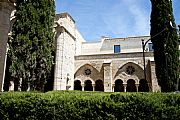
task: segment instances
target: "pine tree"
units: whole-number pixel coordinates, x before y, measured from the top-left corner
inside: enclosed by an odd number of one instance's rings
[[[30,87],[33,90],[39,90],[43,91],[44,85],[50,77],[53,63],[53,58],[52,53],[54,49],[53,40],[54,33],[53,32],[53,25],[55,12],[54,7],[54,0],[17,0],[16,5],[16,21],[13,26],[12,31],[12,38],[9,42],[10,49],[8,53],[8,55],[11,59],[12,63],[9,70],[13,79],[21,80],[22,78],[22,90],[26,90]]]
[[[178,90],[179,76],[179,58],[178,45],[178,41],[177,30],[172,26],[176,26],[174,21],[172,5],[172,1],[170,0],[151,0],[152,5],[151,20],[151,37],[154,49],[154,56],[156,67],[156,74],[158,81],[158,83],[161,87],[161,91],[164,92],[168,92]],[[156,35],[158,36],[154,37],[152,37]],[[158,35],[156,34],[161,33]]]

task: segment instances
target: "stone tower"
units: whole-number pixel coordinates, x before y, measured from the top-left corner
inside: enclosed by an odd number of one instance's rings
[[[10,17],[13,10],[15,9],[14,4],[15,1],[13,0],[0,0],[0,91],[3,91],[3,86],[5,74],[6,60],[6,52],[7,46],[8,34],[10,30]]]
[[[56,15],[56,20],[55,24],[57,25],[56,28],[56,52],[55,67],[54,86],[54,90],[65,90],[71,88],[73,83],[71,80],[73,79],[74,67],[74,57],[73,57],[75,53],[75,36],[74,32],[75,26],[74,21],[67,13],[63,13],[63,14]],[[69,69],[70,68],[72,69]]]
[[[74,68],[75,60],[74,56],[81,53],[81,49],[79,49],[81,45],[81,44],[84,40],[76,28],[75,23],[75,22],[71,16],[67,13],[56,14],[55,26],[56,30],[56,37],[55,41],[56,49],[55,70],[54,77],[54,85],[53,89],[56,90],[73,90],[74,85]]]

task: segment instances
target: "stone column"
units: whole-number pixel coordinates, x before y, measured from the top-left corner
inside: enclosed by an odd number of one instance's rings
[[[14,7],[14,3],[13,3],[8,0],[0,0],[0,91],[3,91],[3,87],[5,74],[6,62],[6,54],[8,35],[10,28],[10,20],[11,12],[15,9]]]
[[[95,91],[95,84],[92,84],[93,88],[93,91]]]
[[[112,92],[112,72],[111,63],[104,63],[104,92]]]
[[[84,84],[81,84],[82,88],[82,91],[84,91]]]
[[[123,84],[124,88],[124,92],[126,92],[127,84]]]
[[[114,92],[114,90],[115,84],[112,84],[112,92]]]
[[[136,88],[137,93],[138,91],[139,84],[135,84]]]

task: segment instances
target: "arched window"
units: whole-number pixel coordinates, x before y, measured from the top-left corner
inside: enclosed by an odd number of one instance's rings
[[[139,92],[149,92],[149,88],[146,80],[145,79],[141,79],[139,83],[140,83],[139,86],[138,90],[139,88]]]
[[[92,82],[89,80],[87,80],[86,79],[85,84],[84,90],[87,91],[93,91]]]
[[[136,92],[137,90],[136,91],[135,81],[133,79],[129,79],[127,82],[127,92]]]
[[[75,80],[74,83],[74,90],[82,90],[81,81],[79,80]]]
[[[119,79],[115,81],[115,83],[114,92],[124,92],[124,90],[123,81]]]
[[[102,80],[96,80],[95,85],[95,91],[104,91],[104,87],[103,82]]]

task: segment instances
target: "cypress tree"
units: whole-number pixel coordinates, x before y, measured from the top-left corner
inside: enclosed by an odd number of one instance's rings
[[[154,56],[156,67],[156,74],[158,81],[158,83],[161,87],[161,91],[164,92],[169,92],[173,91],[178,90],[179,78],[179,61],[178,42],[178,37],[176,28],[172,26],[176,26],[174,21],[172,5],[172,1],[170,0],[151,0],[152,5],[151,20],[151,40],[153,44],[154,50]]]
[[[30,86],[31,90],[38,90],[43,91],[44,85],[50,77],[53,63],[53,58],[52,53],[54,49],[53,40],[54,33],[53,32],[53,26],[55,13],[54,6],[54,0],[17,0],[16,5],[16,14],[15,12],[16,20],[12,29],[12,38],[9,42],[10,49],[9,50],[8,55],[11,59],[11,63],[9,71],[10,72],[13,79],[22,80],[22,90],[27,90]]]

